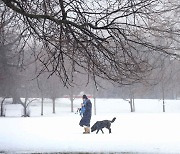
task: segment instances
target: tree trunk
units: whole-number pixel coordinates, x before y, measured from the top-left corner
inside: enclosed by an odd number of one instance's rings
[[[70,91],[70,95],[71,107],[71,112],[73,112],[74,105],[73,104],[74,99],[73,94],[73,87],[69,87],[71,88]]]
[[[163,98],[163,112],[165,112],[165,102]]]
[[[25,105],[24,106],[24,117],[27,117],[27,109]]]
[[[38,78],[36,79],[38,88],[40,90],[41,98],[42,96],[41,101],[41,116],[43,116],[43,110],[44,100],[44,96],[43,91],[40,86],[39,79]]]
[[[133,96],[133,112],[135,112],[135,105],[134,98],[134,94]]]
[[[96,91],[97,89],[94,85],[93,91],[94,103],[94,115],[96,115]]]
[[[165,103],[163,99],[163,112],[165,112]]]
[[[5,116],[4,109],[4,102],[6,98],[3,98],[2,102],[1,100],[1,117],[4,116]]]
[[[41,105],[41,116],[43,116],[43,112],[44,102],[44,98],[42,96]]]
[[[94,115],[96,115],[96,98],[94,98]]]
[[[131,94],[129,103],[130,105],[131,112],[135,112],[135,105],[134,100],[134,96],[135,95]]]
[[[3,102],[1,102],[1,117],[2,117],[4,113],[3,112],[4,109]]]
[[[55,115],[55,98],[51,99],[53,100],[53,112]]]
[[[74,99],[72,98],[70,98],[71,104],[71,112],[73,112],[73,103]]]
[[[28,117],[27,110],[27,102],[28,98],[26,97],[24,102],[21,103],[21,104],[23,107],[23,115],[21,116],[25,117]]]
[[[164,102],[165,98],[165,91],[164,84],[162,84],[162,90],[163,102],[163,112],[165,112],[165,100]]]
[[[132,100],[131,98],[129,102],[130,106],[131,112],[133,112],[133,107]]]

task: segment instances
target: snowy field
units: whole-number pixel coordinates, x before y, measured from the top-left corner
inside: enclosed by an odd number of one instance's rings
[[[166,113],[162,112],[162,100],[135,100],[135,105],[136,113],[130,113],[130,106],[128,102],[120,99],[96,99],[97,109],[97,115],[92,114],[91,126],[98,120],[106,120],[104,119],[112,120],[113,116],[117,118],[115,122],[112,125],[112,133],[108,135],[108,130],[104,128],[104,135],[100,132],[97,134],[94,132],[90,134],[82,134],[83,128],[78,125],[81,117],[77,114],[70,112],[70,99],[60,99],[56,100],[56,114],[52,114],[52,101],[47,99],[44,104],[44,116],[41,116],[41,105],[39,100],[32,103],[29,108],[31,117],[21,117],[22,111],[21,105],[13,105],[7,103],[5,108],[6,112],[6,117],[0,117],[0,153],[6,153],[10,154],[19,153],[103,153],[142,154],[180,154],[180,100],[166,100]],[[82,100],[80,99],[75,99],[74,106],[74,112],[79,107]],[[91,99],[93,105],[94,101]]]

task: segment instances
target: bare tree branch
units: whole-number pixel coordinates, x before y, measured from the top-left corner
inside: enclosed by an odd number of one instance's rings
[[[42,63],[40,74],[45,71],[49,71],[50,77],[54,74],[58,75],[61,79],[65,86],[70,85],[73,80],[73,72],[86,73],[96,82],[98,78],[104,79],[123,85],[130,84],[144,80],[155,67],[155,63],[160,55],[167,55],[179,57],[179,53],[177,53],[179,41],[178,39],[180,29],[178,28],[179,24],[178,18],[171,23],[169,22],[168,17],[171,14],[175,14],[180,7],[171,2],[158,0],[140,0],[136,1],[124,0],[119,1],[115,0],[111,1],[107,0],[93,1],[72,0],[46,1],[32,1],[28,0],[24,1],[12,0],[2,0],[3,4],[11,9],[11,11],[17,13],[17,17],[12,21],[23,25],[23,27],[20,31],[27,31],[27,32],[31,38],[35,39],[38,43],[40,51],[37,51],[37,58]],[[153,60],[151,57],[157,57]]]

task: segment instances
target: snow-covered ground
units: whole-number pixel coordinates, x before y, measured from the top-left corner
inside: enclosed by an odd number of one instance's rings
[[[52,114],[52,104],[51,100],[47,100],[44,104],[44,116],[41,116],[41,105],[38,100],[30,105],[30,115],[32,116],[27,118],[21,117],[22,111],[22,107],[19,105],[6,104],[6,117],[0,117],[0,153],[51,153],[55,152],[64,153],[62,152],[71,153],[69,152],[76,153],[121,153],[125,154],[138,153],[144,154],[145,153],[152,153],[156,154],[161,153],[173,154],[180,153],[180,100],[166,100],[166,113],[162,113],[162,100],[135,100],[135,105],[136,113],[130,113],[130,106],[128,102],[120,99],[97,99],[96,101],[97,115],[92,114],[91,126],[98,120],[102,120],[107,119],[112,120],[113,116],[117,118],[115,122],[112,125],[112,133],[108,135],[108,130],[104,128],[104,135],[100,132],[97,134],[94,132],[90,134],[82,134],[83,128],[78,125],[81,117],[77,114],[70,112],[70,101],[67,99],[58,99],[56,102],[56,114]],[[74,111],[79,107],[82,100],[77,98],[74,103]],[[92,104],[94,105],[92,99]]]

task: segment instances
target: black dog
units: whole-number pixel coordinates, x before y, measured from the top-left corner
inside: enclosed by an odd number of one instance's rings
[[[115,116],[112,120],[113,121],[108,120],[98,121],[91,127],[91,132],[95,131],[96,130],[97,130],[96,135],[99,131],[100,129],[102,132],[103,133],[104,133],[103,130],[101,129],[106,128],[110,131],[108,132],[111,133],[111,129],[110,126],[111,128],[111,123],[112,123],[116,120]]]

